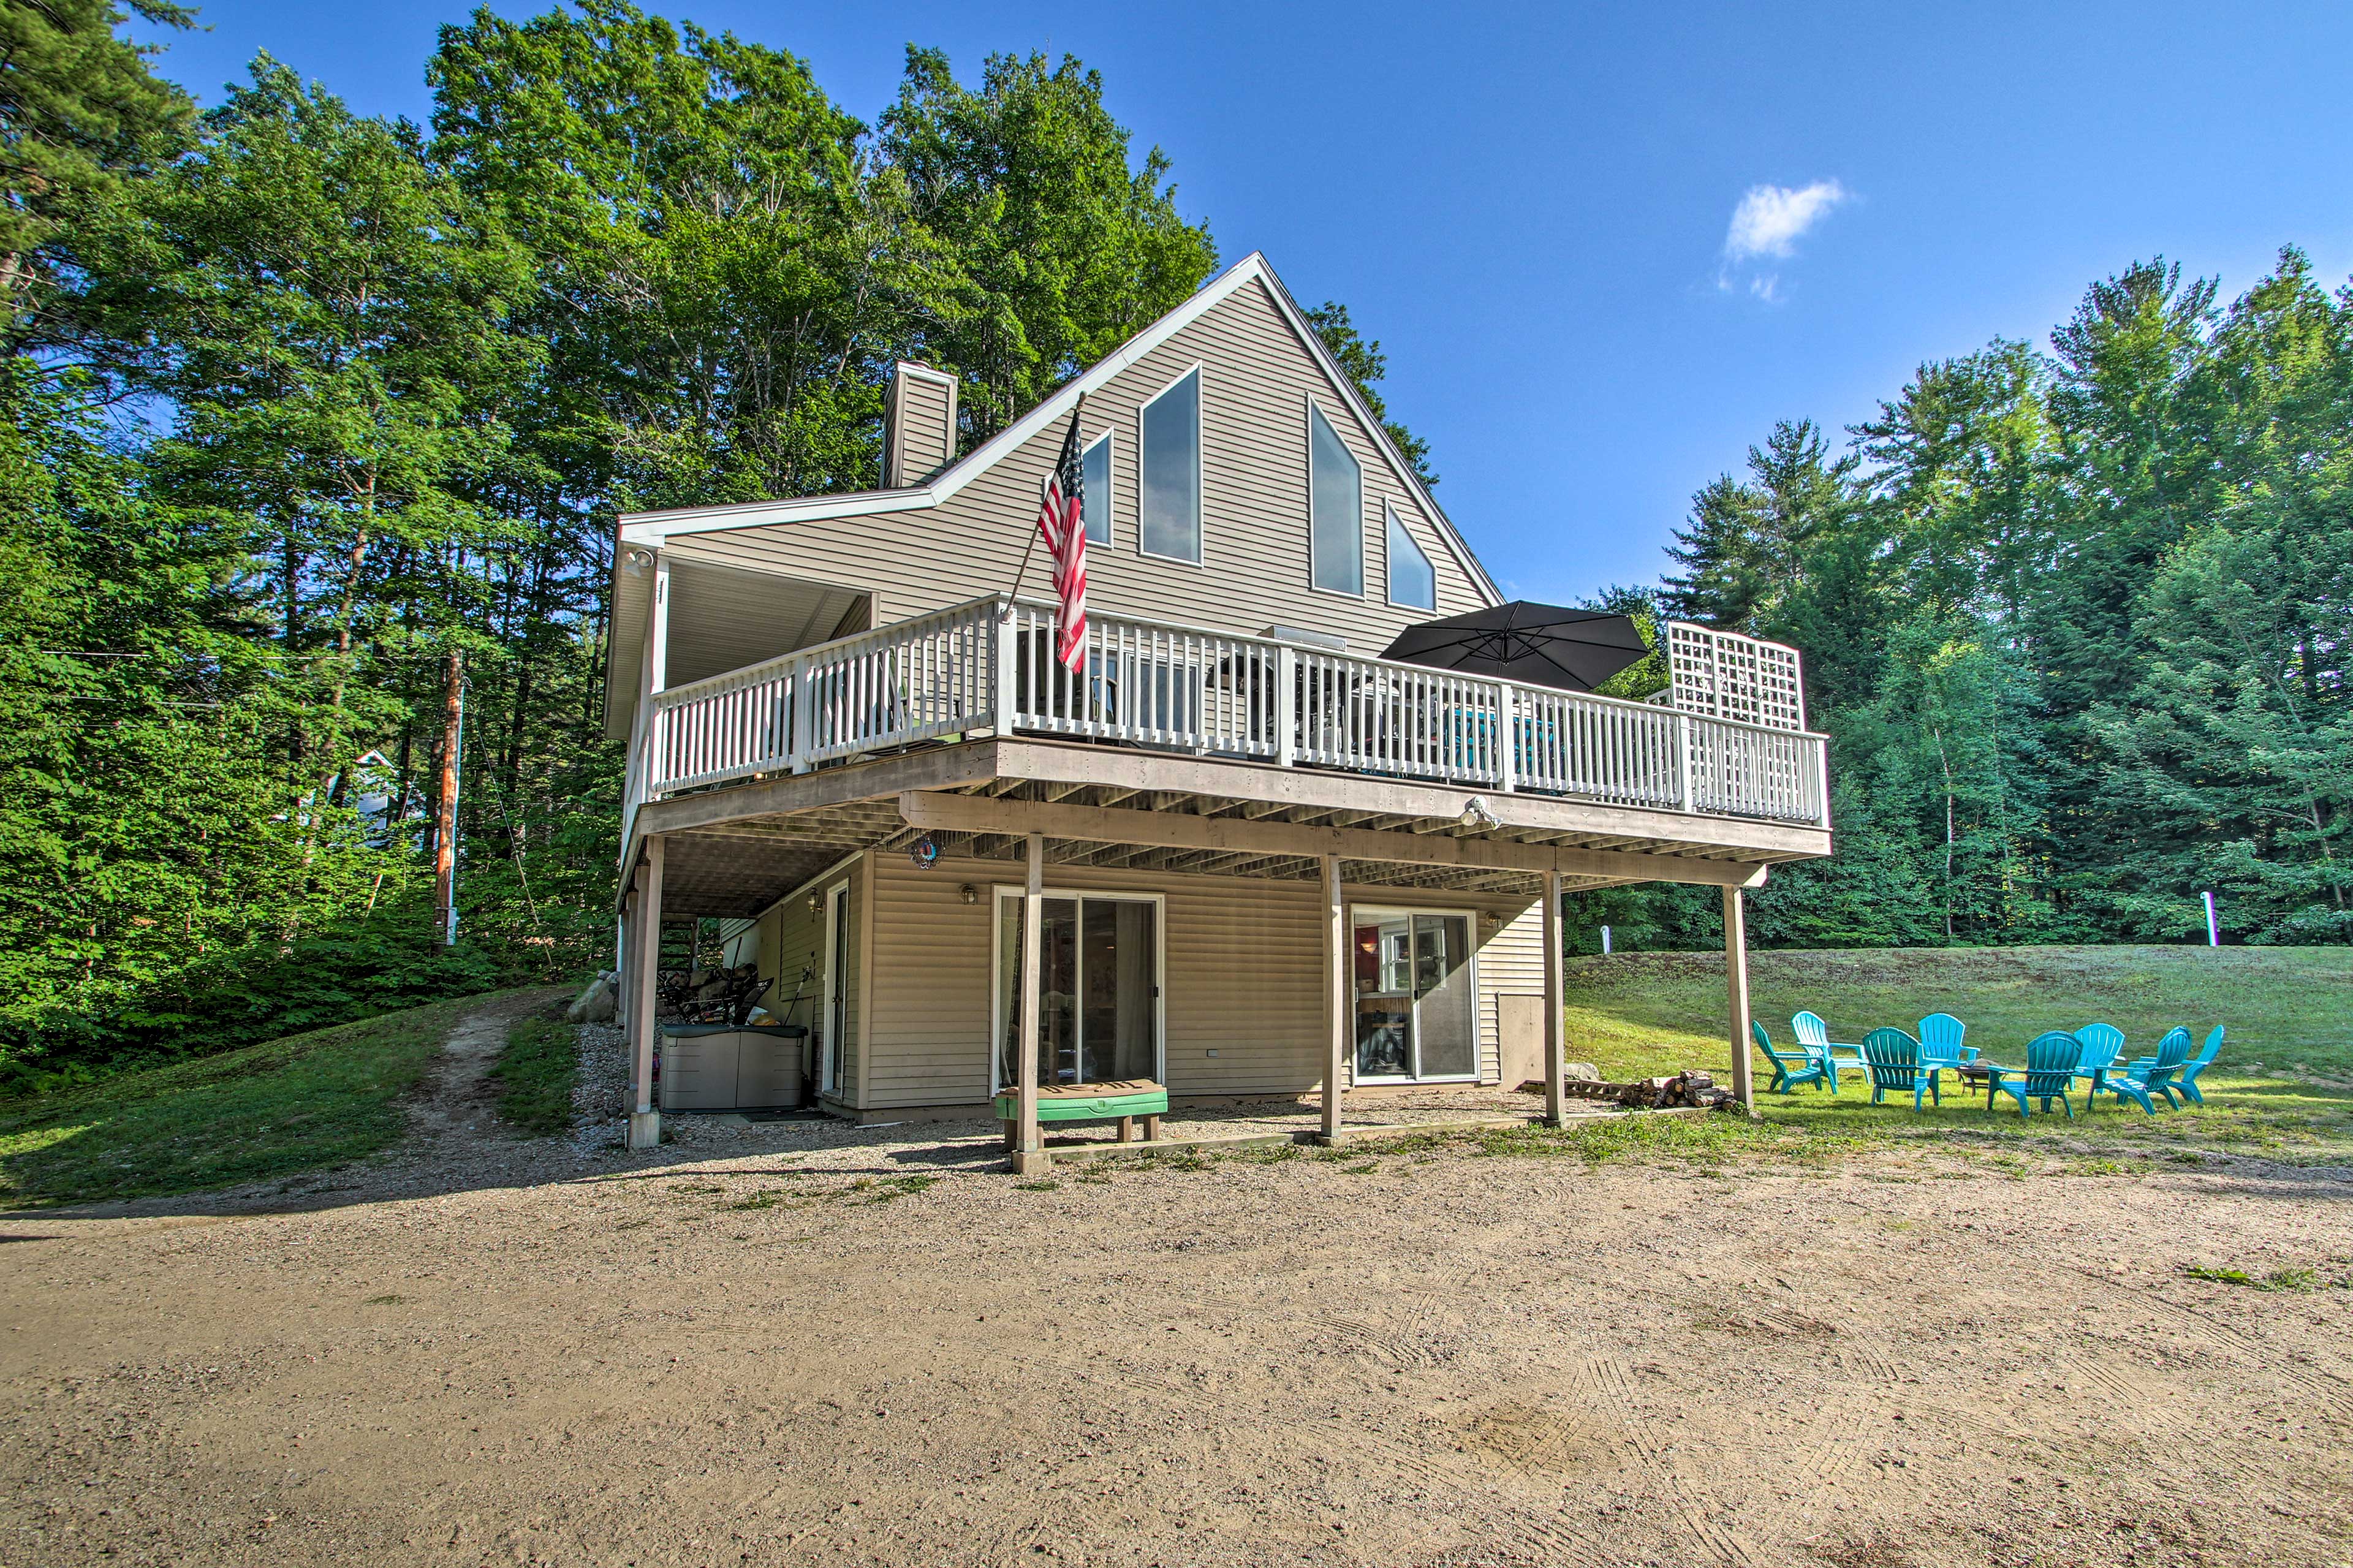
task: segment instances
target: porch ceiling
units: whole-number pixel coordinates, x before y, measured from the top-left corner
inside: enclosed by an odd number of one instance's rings
[[[1827,832],[1472,790],[1054,742],[1016,740],[974,742],[656,802],[639,812],[638,833],[666,836],[663,906],[680,914],[749,915],[858,849],[903,850],[927,832],[947,856],[1016,861],[1026,852],[1023,819],[1045,833],[1049,862],[1184,875],[1314,880],[1321,875],[1319,847],[1342,855],[1342,877],[1352,884],[1535,895],[1543,883],[1536,863],[1558,864],[1567,889],[1656,879],[1725,883],[1767,864],[1827,853]],[[920,814],[975,827],[913,826],[902,816],[902,796],[934,805]],[[1493,827],[1466,828],[1461,814],[1475,795],[1499,820]],[[1103,837],[1126,823],[1135,836],[1191,842],[1137,843]],[[1377,835],[1404,836],[1391,844],[1417,859],[1384,859]],[[1430,864],[1449,855],[1496,864]]]
[[[860,589],[692,559],[674,559],[670,564],[670,645],[664,679],[669,686],[681,686],[828,639],[860,617],[864,594]],[[642,679],[640,661],[653,574],[622,567],[615,572],[607,712],[607,738],[627,739]]]

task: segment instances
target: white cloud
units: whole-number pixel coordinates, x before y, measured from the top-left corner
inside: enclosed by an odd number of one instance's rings
[[[1745,193],[1733,216],[1724,247],[1727,259],[1737,262],[1757,257],[1787,258],[1792,255],[1795,242],[1831,210],[1847,199],[1849,195],[1837,180],[1817,181],[1797,190],[1766,184],[1754,186]]]

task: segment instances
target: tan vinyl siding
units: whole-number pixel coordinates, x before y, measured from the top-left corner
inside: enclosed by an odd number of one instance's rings
[[[1414,491],[1398,477],[1259,281],[1249,282],[1088,397],[1081,424],[1085,440],[1113,429],[1113,542],[1089,551],[1089,605],[1097,611],[1175,620],[1251,635],[1275,624],[1342,634],[1354,652],[1377,653],[1400,630],[1427,613],[1388,605],[1384,502],[1391,503],[1435,566],[1439,615],[1475,609],[1484,597]],[[1059,450],[1064,428],[1059,424],[1034,437],[938,508],[677,536],[665,548],[679,559],[733,563],[872,591],[876,626],[1009,587],[1031,532],[1040,479]],[[1145,557],[1137,552],[1137,410],[1198,363],[1202,368],[1203,564]],[[1310,587],[1305,403],[1312,395],[1363,466],[1364,595],[1322,593]],[[1048,584],[1034,561],[1025,588],[1040,595]]]
[[[954,383],[902,366],[894,376],[891,397],[885,488],[903,488],[923,483],[954,457],[955,405]]]
[[[1501,1041],[1500,1009],[1496,999],[1500,994],[1544,994],[1542,910],[1540,901],[1531,904],[1486,938],[1480,949],[1479,981],[1482,1081],[1493,1082],[1501,1078]]]
[[[1049,867],[1046,885],[1052,890],[1153,892],[1163,896],[1165,1082],[1178,1096],[1268,1096],[1306,1092],[1321,1084],[1324,1057],[1323,903],[1314,884]],[[895,857],[876,857],[874,875],[873,1001],[867,1042],[866,1109],[978,1103],[989,1094],[995,890],[1020,886],[1018,863],[948,860],[923,871]],[[1532,945],[1525,919],[1481,937],[1503,951],[1479,953],[1482,1079],[1492,1082],[1500,1071],[1493,991],[1525,989]],[[1516,901],[1433,894],[1419,898],[1418,908],[1491,910],[1508,918],[1519,912]],[[1395,890],[1363,889],[1364,902],[1396,903]],[[969,882],[980,895],[972,906],[962,903],[959,889]],[[1532,988],[1542,991],[1540,965]]]
[[[1079,868],[1048,868],[1049,889],[1163,893],[1165,1082],[1177,1095],[1284,1095],[1313,1088],[1321,1079],[1322,1044],[1320,895],[1313,885],[1210,878],[1164,878]],[[977,1102],[989,1094],[994,889],[1022,881],[1018,863],[945,861],[928,872],[884,857],[877,868],[876,994],[871,1044],[870,1108]],[[958,889],[968,881],[982,896],[971,906],[962,904]]]

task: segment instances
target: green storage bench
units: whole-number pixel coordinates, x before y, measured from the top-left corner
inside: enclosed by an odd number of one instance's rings
[[[1135,1121],[1142,1119],[1145,1142],[1158,1139],[1160,1119],[1168,1110],[1168,1096],[1164,1085],[1149,1080],[1117,1080],[1039,1087],[1038,1093],[1038,1115],[1041,1128],[1054,1124],[1116,1121],[1118,1142],[1134,1142]],[[1004,1128],[1005,1147],[1009,1151],[1018,1148],[1019,1103],[1018,1091],[1008,1090],[997,1095],[993,1107]]]

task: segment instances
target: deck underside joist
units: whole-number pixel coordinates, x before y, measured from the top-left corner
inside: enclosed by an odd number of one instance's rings
[[[945,856],[1018,863],[1027,851],[1023,831],[971,831],[910,825],[900,802],[927,795],[1006,803],[996,815],[1018,823],[1027,806],[1093,808],[1106,821],[1176,816],[1236,826],[1190,830],[1198,837],[1250,839],[1253,824],[1279,829],[1349,829],[1338,837],[1359,848],[1386,834],[1419,860],[1342,852],[1342,877],[1354,885],[1536,895],[1543,875],[1525,867],[1430,864],[1432,838],[1626,856],[1624,876],[1563,868],[1565,889],[1697,874],[1693,860],[1744,868],[1825,853],[1829,835],[1813,830],[1340,774],[1323,774],[1087,746],[1019,741],[964,742],[796,777],[771,779],[655,803],[639,814],[638,831],[666,836],[665,908],[677,914],[747,915],[857,850],[904,851],[927,834]],[[1211,876],[1314,881],[1321,876],[1320,856],[1285,846],[1150,844],[1047,832],[1047,862],[1173,876]]]

